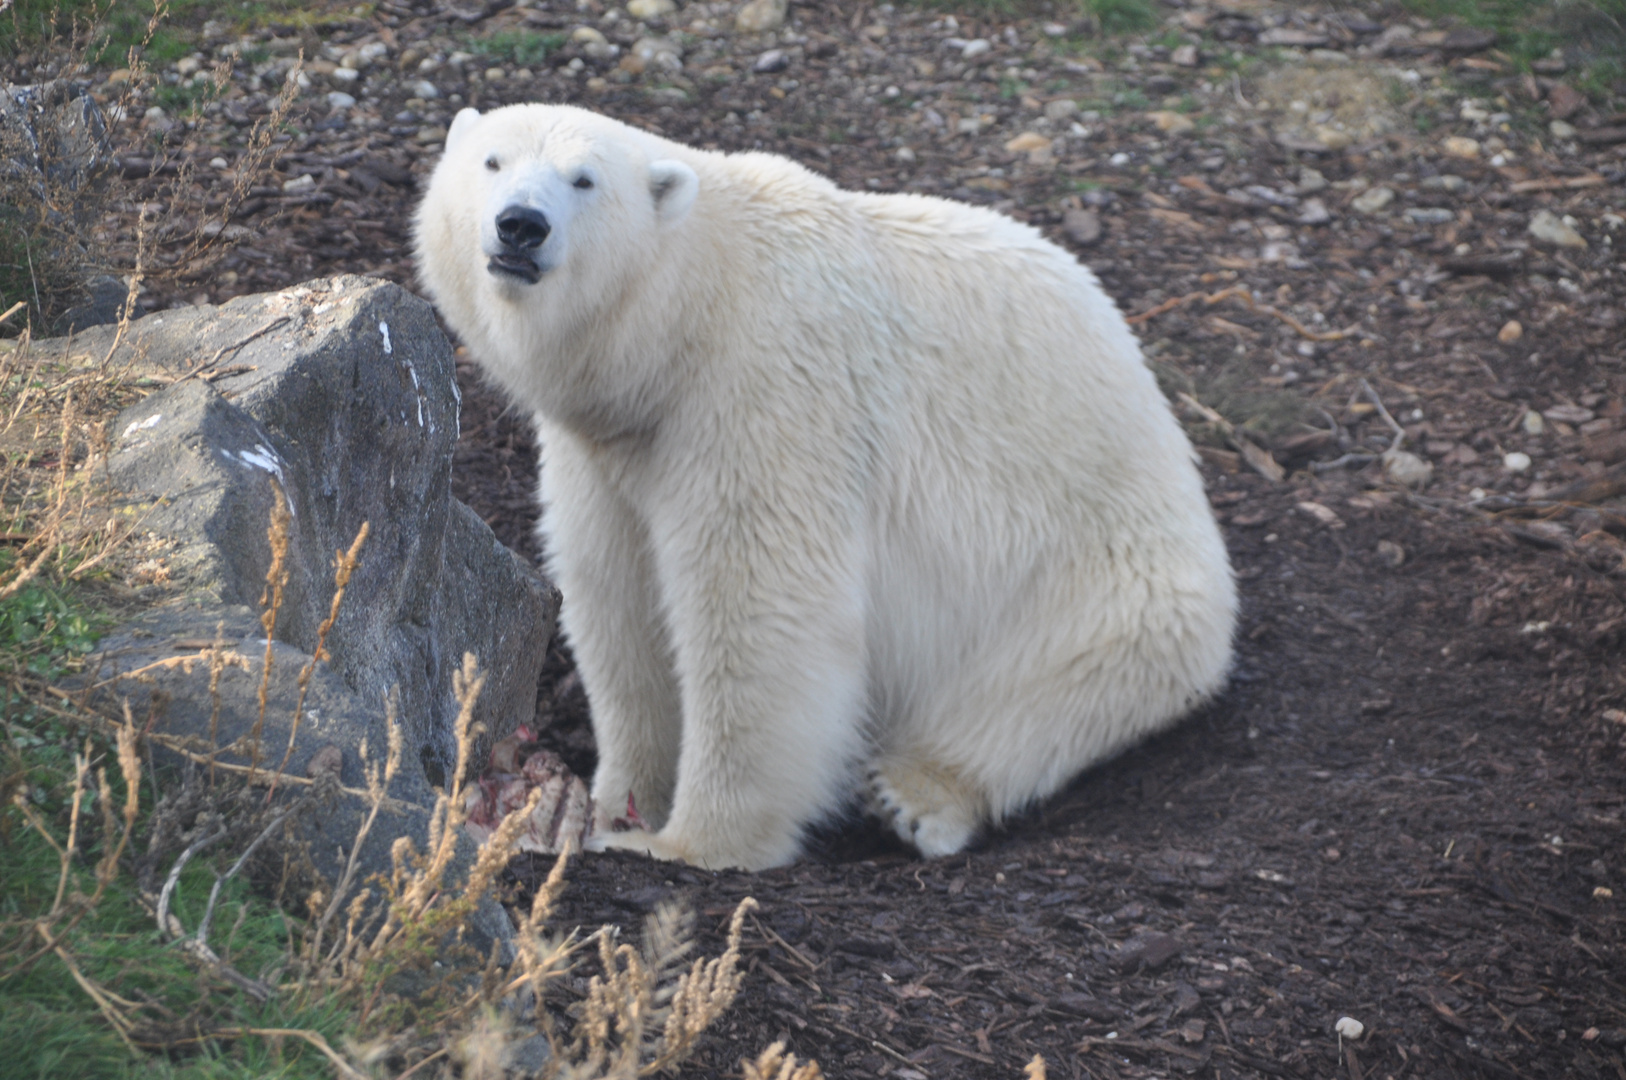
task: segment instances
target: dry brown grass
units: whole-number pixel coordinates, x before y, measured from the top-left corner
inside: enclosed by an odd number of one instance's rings
[[[639,946],[626,943],[618,926],[560,932],[550,925],[572,853],[561,854],[526,912],[517,914],[511,959],[498,948],[482,958],[462,945],[470,915],[493,891],[535,806],[525,806],[503,822],[460,880],[453,874],[466,806],[464,783],[477,732],[472,716],[485,678],[471,654],[455,677],[457,762],[452,789],[438,796],[423,849],[409,836],[395,839],[388,878],[358,882],[361,849],[391,801],[387,793],[402,764],[403,742],[392,702],[383,759],[363,743],[366,790],[344,790],[333,772],[309,778],[219,760],[225,748],[187,744],[141,727],[124,698],[118,715],[106,715],[107,690],[138,687],[160,669],[191,672],[215,685],[227,666],[250,667],[246,659],[220,643],[69,692],[50,686],[43,710],[105,732],[115,742],[126,794],[120,828],[106,775],[96,773],[104,842],[91,889],[81,888],[74,870],[85,847],[77,808],[92,771],[92,745],[79,756],[72,817],[62,838],[18,790],[12,801],[29,825],[61,855],[57,902],[39,917],[0,922],[0,980],[50,955],[58,959],[133,1053],[250,1036],[299,1041],[322,1053],[339,1076],[419,1075],[501,1076],[517,1042],[540,1036],[552,1050],[539,1076],[564,1080],[647,1077],[689,1057],[704,1032],[729,1008],[741,987],[740,945],[749,898],[734,913],[721,956],[694,958],[693,913],[664,905],[648,919]],[[101,903],[108,883],[117,876],[139,819],[146,826],[147,852],[134,863],[143,902],[164,939],[175,944],[203,981],[231,988],[250,1001],[341,1004],[350,1018],[351,1037],[338,1047],[313,1028],[244,1026],[205,995],[190,1013],[178,1017],[154,1002],[131,1000],[86,976],[63,937]],[[331,798],[359,798],[366,808],[339,880],[309,896],[280,970],[256,976],[240,971],[211,944],[211,930],[223,887],[270,851],[297,816]],[[196,860],[236,848],[195,926],[184,925],[173,902],[184,870]],[[143,779],[139,749],[144,739],[192,763],[177,779],[169,769]],[[332,621],[360,557],[365,528],[348,552],[337,552]],[[265,627],[273,631],[282,595],[274,562],[266,593]],[[170,790],[142,815],[139,792],[160,779]],[[818,1067],[790,1060],[782,1080],[816,1080]],[[249,737],[228,748],[256,763],[259,724]],[[272,547],[287,552],[287,526],[273,512]],[[600,969],[578,993],[576,978],[592,955]],[[279,801],[256,792],[279,781],[287,789]],[[294,750],[297,728],[281,754],[284,767]],[[67,504],[58,484],[45,503]]]

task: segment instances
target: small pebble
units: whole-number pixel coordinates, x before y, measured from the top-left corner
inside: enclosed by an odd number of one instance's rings
[[[1530,455],[1516,451],[1505,454],[1503,461],[1504,468],[1508,471],[1516,474],[1525,472],[1531,467],[1532,461]]]
[[[1307,200],[1301,205],[1297,220],[1300,224],[1309,225],[1321,225],[1329,223],[1333,216],[1320,198],[1312,198]]]
[[[736,13],[735,24],[737,31],[748,33],[761,33],[776,29],[785,23],[787,8],[787,0],[751,0]]]
[[[282,188],[285,193],[295,194],[313,190],[316,182],[311,174],[305,174],[297,178],[289,180],[283,183]]]
[[[334,111],[343,111],[356,105],[357,99],[350,94],[334,90],[326,95],[330,108]]]
[[[1523,326],[1518,320],[1509,320],[1498,330],[1497,339],[1501,344],[1509,344],[1520,340],[1523,335]]]
[[[1433,465],[1417,455],[1405,450],[1389,450],[1382,455],[1383,470],[1389,478],[1407,488],[1419,489],[1427,485],[1433,475]]]
[[[1423,225],[1438,225],[1447,224],[1455,220],[1455,212],[1445,208],[1435,208],[1413,207],[1406,210],[1405,217],[1416,224]]]
[[[412,91],[414,96],[427,100],[432,100],[441,96],[438,88],[434,83],[427,80],[419,80],[413,84]]]
[[[1449,136],[1441,142],[1441,150],[1449,156],[1465,159],[1474,159],[1480,156],[1481,144],[1475,139],[1459,136]]]
[[[1584,248],[1588,246],[1587,241],[1575,229],[1571,224],[1551,211],[1543,209],[1534,214],[1527,228],[1529,234],[1542,241],[1559,247]]]
[[[962,56],[966,59],[973,59],[991,51],[992,45],[987,39],[979,38],[966,42],[962,49]]]
[[[790,59],[787,53],[781,49],[773,49],[764,52],[757,57],[752,67],[753,72],[760,73],[772,73],[781,71],[789,67]]]
[[[1387,187],[1381,186],[1367,190],[1353,200],[1351,204],[1353,208],[1362,213],[1369,214],[1375,214],[1385,209],[1395,198],[1395,192]]]
[[[1066,233],[1075,243],[1086,246],[1096,243],[1101,236],[1101,225],[1099,216],[1094,210],[1075,208],[1071,208],[1065,211],[1063,219],[1063,228]]]
[[[1148,113],[1149,117],[1160,131],[1173,135],[1183,134],[1194,130],[1196,124],[1189,117],[1182,113],[1170,110],[1162,110]]]
[[[1080,109],[1076,100],[1068,98],[1061,98],[1046,103],[1043,109],[1043,113],[1046,118],[1053,121],[1059,121],[1064,120],[1076,113]]]
[[[1449,193],[1457,193],[1466,188],[1467,183],[1462,177],[1450,174],[1443,174],[1438,176],[1428,177],[1423,180],[1420,186],[1426,190],[1443,190]]]

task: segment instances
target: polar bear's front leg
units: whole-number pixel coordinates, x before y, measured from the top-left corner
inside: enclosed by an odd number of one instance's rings
[[[543,524],[549,567],[565,597],[560,619],[589,699],[598,758],[593,784],[596,834],[609,834],[613,819],[626,816],[630,796],[644,820],[658,826],[668,815],[675,786],[680,736],[680,703],[670,650],[665,637],[647,529],[601,474],[591,455],[567,433],[544,430],[543,496],[546,509]]]
[[[780,516],[781,502],[767,497],[718,516],[689,514],[653,526],[661,585],[681,689],[683,725],[676,789],[670,815],[659,830],[600,837],[605,846],[636,849],[709,867],[763,868],[788,862],[798,854],[802,828],[842,804],[853,765],[863,751],[866,684],[861,544],[855,528],[845,528],[840,507],[799,507]]]

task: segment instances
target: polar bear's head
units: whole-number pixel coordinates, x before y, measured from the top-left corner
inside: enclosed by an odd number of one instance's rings
[[[604,258],[605,252],[639,252],[648,248],[654,235],[684,219],[700,188],[695,171],[687,164],[663,155],[671,146],[633,128],[583,110],[560,106],[518,105],[483,114],[469,108],[459,112],[449,130],[444,152],[417,217],[418,253],[427,283],[439,300],[457,302],[444,291],[486,293],[534,305],[538,292],[581,296],[581,289],[604,288],[620,260]]]

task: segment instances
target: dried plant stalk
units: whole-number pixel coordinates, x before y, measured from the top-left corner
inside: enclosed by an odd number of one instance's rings
[[[275,627],[289,577],[287,561],[290,546],[289,529],[291,517],[286,496],[281,485],[273,477],[272,482],[273,501],[268,536],[271,553],[271,562],[266,575],[266,587],[259,602],[266,608],[260,619],[266,635],[261,682],[258,693],[258,715],[250,733],[251,755],[249,776],[252,783],[260,759],[261,741],[268,700],[273,660]]]
[[[325,648],[326,639],[336,621],[349,581],[359,562],[360,551],[369,533],[371,522],[363,522],[348,552],[336,552],[335,587],[328,617],[319,625],[316,645],[310,660],[303,666],[298,677],[298,695],[294,709],[287,747],[266,795],[267,806],[275,795],[278,780],[282,775],[292,754],[303,715],[303,708],[317,662],[331,659]]]
[[[745,1080],[823,1080],[823,1075],[817,1062],[812,1060],[799,1064],[795,1055],[785,1053],[785,1042],[779,1041],[764,1050],[755,1061],[743,1059],[740,1066]],[[1042,1072],[1039,1076],[1029,1080],[1044,1080]]]

